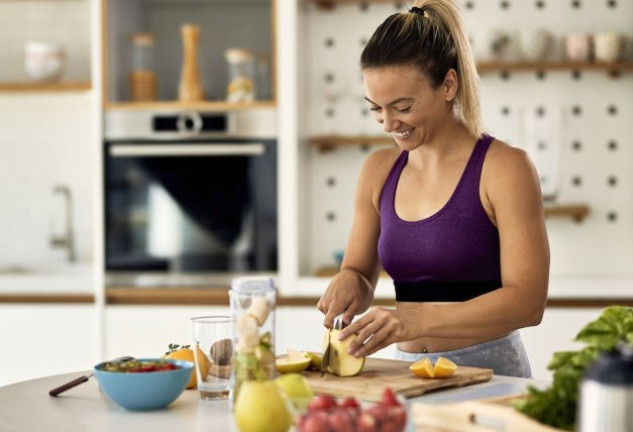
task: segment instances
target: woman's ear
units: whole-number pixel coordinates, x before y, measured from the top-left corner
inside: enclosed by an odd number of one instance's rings
[[[451,68],[447,73],[443,82],[442,87],[444,93],[445,101],[449,102],[453,101],[455,98],[459,87],[459,83],[456,70]]]

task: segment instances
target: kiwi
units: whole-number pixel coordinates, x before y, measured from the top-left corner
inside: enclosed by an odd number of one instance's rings
[[[231,360],[233,350],[232,343],[232,339],[224,339],[216,341],[211,347],[210,350],[210,355],[212,359],[216,364],[221,365],[228,365]]]

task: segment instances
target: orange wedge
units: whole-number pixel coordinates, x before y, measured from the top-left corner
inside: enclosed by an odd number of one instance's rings
[[[427,357],[414,363],[409,367],[410,371],[419,377],[424,378],[434,378],[434,369],[432,364],[429,358]]]
[[[439,357],[436,362],[434,366],[434,377],[439,378],[445,378],[453,375],[458,366],[455,363],[448,359],[443,357]]]

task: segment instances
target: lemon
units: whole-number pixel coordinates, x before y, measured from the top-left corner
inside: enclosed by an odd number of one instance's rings
[[[194,352],[191,348],[185,348],[177,349],[168,353],[163,357],[170,359],[189,361],[195,363],[200,373],[200,375],[206,377],[211,366],[209,361],[202,350],[196,345],[197,356],[200,362],[196,362]],[[187,385],[187,389],[197,388],[197,374],[193,372]]]
[[[276,359],[275,364],[277,371],[282,374],[291,373],[300,373],[307,369],[311,362],[310,358],[306,357],[285,357]]]
[[[456,372],[457,366],[455,363],[448,359],[443,357],[439,357],[436,362],[434,366],[434,376],[438,378],[443,378],[451,376]]]
[[[424,357],[424,358],[414,363],[409,367],[410,371],[416,375],[422,378],[434,378],[434,369],[432,363],[428,357]]]
[[[426,357],[412,364],[409,368],[414,375],[424,378],[446,378],[452,376],[457,368],[457,365],[449,359],[443,357],[439,357],[434,366],[428,357]]]

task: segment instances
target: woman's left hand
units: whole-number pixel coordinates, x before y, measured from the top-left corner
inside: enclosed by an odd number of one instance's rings
[[[405,322],[401,311],[379,307],[374,307],[371,310],[343,329],[339,336],[339,340],[343,340],[353,334],[357,335],[356,339],[352,342],[348,350],[349,353],[357,357],[368,356],[393,343],[406,340]]]

